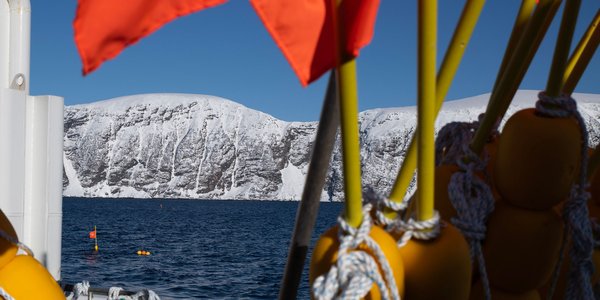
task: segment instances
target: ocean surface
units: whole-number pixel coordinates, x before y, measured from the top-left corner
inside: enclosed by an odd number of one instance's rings
[[[135,291],[145,288],[154,290],[162,299],[276,299],[286,260],[298,202],[250,201],[103,199],[65,198],[63,202],[62,282],[74,284],[86,280],[94,287],[118,286]],[[321,233],[334,224],[342,208],[342,203],[321,203],[312,245]],[[308,299],[308,272],[306,267],[297,299]],[[98,253],[93,252],[94,242],[88,235],[97,226]],[[151,256],[139,256],[135,253],[141,249],[151,251]]]

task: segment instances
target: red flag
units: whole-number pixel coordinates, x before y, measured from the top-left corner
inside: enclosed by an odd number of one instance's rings
[[[304,86],[319,78],[323,74],[335,66],[335,52],[332,21],[329,0],[250,0],[265,26],[284,54]],[[341,10],[344,15],[345,37],[346,42],[345,49],[347,54],[353,57],[358,56],[360,48],[368,44],[372,38],[379,0],[343,0]]]
[[[163,25],[179,17],[226,2],[226,0],[95,0],[79,0],[75,19],[73,24],[75,33],[75,39],[83,64],[83,71],[84,75],[96,69],[106,60],[114,58],[126,47],[157,30]]]
[[[89,238],[91,239],[95,239],[96,237],[96,230],[92,230],[94,231],[89,232]]]

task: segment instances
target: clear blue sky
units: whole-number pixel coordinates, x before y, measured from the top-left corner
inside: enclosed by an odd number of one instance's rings
[[[328,76],[303,89],[294,73],[254,12],[247,0],[231,0],[224,5],[197,13],[171,22],[149,37],[128,48],[115,59],[107,62],[86,78],[81,75],[81,63],[73,39],[72,21],[74,17],[77,1],[32,0],[31,95],[53,94],[65,97],[66,105],[85,103],[131,94],[164,92],[208,94],[224,97],[287,121],[306,121],[318,119]],[[372,44],[363,49],[358,61],[360,110],[375,108],[414,105],[416,97],[416,0],[382,0]],[[520,2],[516,0],[488,0],[447,99],[456,99],[489,92],[493,84]],[[543,89],[547,78],[562,10],[561,8],[522,85],[522,89]],[[438,64],[441,60],[465,1],[442,0],[439,7]],[[575,92],[600,93],[600,54],[596,53]],[[578,41],[600,5],[599,0],[583,0],[574,42]]]

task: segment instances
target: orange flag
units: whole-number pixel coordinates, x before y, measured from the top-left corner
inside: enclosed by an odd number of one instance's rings
[[[332,21],[329,0],[250,0],[265,26],[285,56],[299,78],[304,87],[335,66],[335,53]],[[360,49],[371,41],[377,12],[379,5],[379,0],[343,0],[341,10],[344,15],[345,37],[346,43],[345,47],[346,53],[352,57],[358,56]]]
[[[75,33],[75,39],[83,64],[83,75],[88,74],[100,66],[104,61],[114,58],[126,47],[157,30],[163,25],[179,17],[226,2],[226,0],[101,0],[79,0],[75,19],[73,24]]]
[[[89,238],[91,239],[95,239],[96,237],[96,230],[92,230],[94,231],[89,232]]]

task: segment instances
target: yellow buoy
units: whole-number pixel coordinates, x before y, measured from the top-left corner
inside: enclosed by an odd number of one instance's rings
[[[516,293],[523,293],[540,287],[549,280],[559,256],[563,233],[563,224],[559,215],[552,209],[544,211],[530,210],[519,208],[502,201],[498,201],[494,210],[489,218],[487,228],[487,235],[483,245],[483,249],[490,285],[507,292]]]
[[[15,257],[18,251],[18,247],[12,242],[4,238],[0,237],[0,269]],[[17,235],[13,227],[8,219],[2,211],[0,211],[0,230],[1,230],[15,241],[18,240]]]
[[[18,255],[2,268],[0,268],[0,286],[15,299],[66,299],[61,288],[45,268],[36,260],[32,257],[27,255]]]
[[[334,226],[324,233],[320,238],[314,248],[310,263],[309,280],[311,286],[317,277],[326,273],[336,261],[340,244],[338,238],[338,226]],[[369,234],[372,239],[378,244],[385,256],[392,270],[397,288],[398,288],[398,293],[402,298],[404,295],[404,271],[403,262],[399,254],[395,240],[384,230],[374,225]],[[380,299],[380,292],[377,286],[374,284],[371,290],[367,295],[365,299]],[[362,244],[358,249],[365,251],[373,257],[372,251]],[[380,273],[383,273],[380,267]]]
[[[574,180],[578,173],[581,157],[581,129],[575,118],[551,118],[540,116],[533,107],[516,112],[507,122],[503,129],[497,152],[493,178],[497,189],[504,200],[518,207],[539,210],[549,209],[567,197],[570,191]]]
[[[400,254],[404,263],[406,278],[406,299],[468,299],[472,278],[472,270],[468,244],[460,232],[451,223],[441,229],[441,234],[433,240],[425,241],[411,239],[404,247],[400,248]]]

